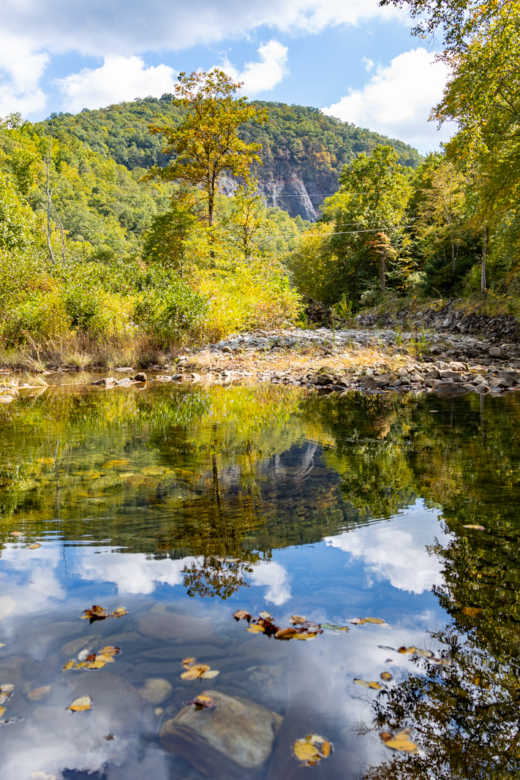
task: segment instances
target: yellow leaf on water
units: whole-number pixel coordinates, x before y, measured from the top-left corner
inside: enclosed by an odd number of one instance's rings
[[[51,690],[51,686],[43,686],[38,688],[32,689],[27,695],[28,701],[38,701],[48,695]]]
[[[76,662],[74,659],[70,659],[72,660],[67,661],[63,667],[62,666],[63,671],[66,671],[74,668],[76,664]]]
[[[186,666],[188,666],[192,664],[196,661],[196,658],[194,657],[191,657],[183,659],[182,664]]]
[[[293,755],[301,762],[303,766],[315,766],[323,759],[327,758],[333,752],[333,746],[330,741],[316,734],[309,734],[304,739],[296,740],[293,746]]]
[[[37,549],[41,547],[42,546],[38,543],[34,543],[30,545],[28,545],[28,549]]]
[[[359,686],[373,689],[378,690],[382,689],[383,687],[379,682],[375,681],[368,682],[364,680],[359,678],[355,678],[354,683]]]
[[[127,459],[114,459],[108,461],[103,464],[101,468],[107,469],[114,468],[121,466],[127,466],[130,461]]]
[[[361,618],[354,618],[348,621],[349,622],[355,625],[361,625],[365,624],[366,620]]]
[[[316,639],[317,634],[313,633],[298,633],[300,634],[296,634],[290,638],[294,640],[311,640]]]
[[[421,657],[426,658],[431,658],[433,657],[433,653],[431,651],[423,649],[416,649],[416,654]]]
[[[256,624],[252,624],[254,625],[249,625],[251,626],[245,630],[252,633],[260,633],[264,632],[264,627],[260,625]]]
[[[261,618],[265,620],[270,620],[268,619],[272,618],[272,614],[266,611],[261,611],[259,614]]]
[[[79,712],[88,710],[91,708],[92,702],[91,698],[87,694],[87,696],[76,698],[67,709],[68,709],[74,712]]]
[[[393,679],[393,677],[391,673],[385,671],[379,676],[385,681],[389,681]]]
[[[101,661],[105,664],[110,663],[115,663],[113,656],[108,654],[99,653],[97,654],[96,655],[96,661]]]
[[[127,610],[123,607],[119,607],[111,613],[110,614],[111,617],[115,617],[116,618],[129,614]]]
[[[368,683],[368,687],[372,689],[379,690],[381,690],[383,687],[380,683],[376,681],[373,681]]]
[[[204,671],[200,676],[201,678],[206,679],[212,679],[218,675],[220,671],[214,670]]]
[[[182,679],[192,680],[201,677],[203,673],[207,672],[211,669],[208,665],[204,664],[195,664],[186,668],[185,672],[180,675]]]
[[[407,648],[403,646],[399,648],[397,652],[401,654],[415,654],[417,649],[414,645],[408,648]]]
[[[5,707],[0,706],[0,716],[1,718],[4,714],[6,710],[5,711]]]
[[[106,664],[106,662],[96,657],[96,660],[88,662],[82,664],[83,667],[88,669],[95,670],[103,668]]]
[[[365,623],[369,623],[378,625],[382,625],[385,624],[385,620],[378,618],[369,617],[365,618]]]
[[[355,678],[353,682],[357,685],[363,687],[369,687],[369,683],[364,680],[360,678]]]
[[[105,646],[98,651],[98,655],[102,654],[103,655],[107,655],[112,656],[117,655],[121,652],[119,647],[111,646]]]
[[[290,616],[290,621],[293,625],[297,625],[306,622],[306,618],[302,616],[294,615]]]

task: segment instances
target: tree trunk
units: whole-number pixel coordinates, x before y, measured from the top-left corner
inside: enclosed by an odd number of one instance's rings
[[[482,255],[481,272],[481,292],[484,293],[487,291],[486,266],[487,248],[489,236],[489,229],[487,225],[484,230],[483,245]]]
[[[384,249],[381,254],[381,289],[384,296],[386,289],[386,252]]]

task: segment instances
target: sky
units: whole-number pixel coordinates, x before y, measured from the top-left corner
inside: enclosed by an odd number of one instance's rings
[[[0,11],[0,117],[16,112],[35,122],[57,111],[76,113],[84,108],[94,109],[123,101],[171,92],[179,72],[219,67],[244,83],[243,93],[251,98],[317,107],[327,114],[411,144],[424,153],[438,149],[440,142],[448,140],[453,128],[427,121],[431,108],[441,99],[448,72],[442,63],[435,62],[435,43],[412,37],[409,14],[394,8],[380,8],[376,0],[149,0],[26,0],[2,0]]]

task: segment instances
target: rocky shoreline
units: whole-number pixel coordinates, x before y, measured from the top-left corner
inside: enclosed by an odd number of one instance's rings
[[[419,340],[414,332],[403,333],[393,330],[334,330],[326,329],[262,331],[239,334],[213,345],[194,350],[186,349],[169,359],[166,365],[153,365],[138,373],[133,367],[119,367],[112,370],[119,376],[91,377],[76,384],[88,384],[103,389],[157,383],[220,385],[265,383],[298,387],[317,392],[321,395],[359,391],[368,393],[407,392],[433,392],[447,396],[461,395],[469,392],[498,395],[520,388],[520,347],[513,343],[498,344],[471,336],[452,334],[426,333]],[[0,403],[8,403],[22,390],[37,389],[30,384],[20,385],[0,385]],[[54,372],[49,384],[56,385],[62,372]]]

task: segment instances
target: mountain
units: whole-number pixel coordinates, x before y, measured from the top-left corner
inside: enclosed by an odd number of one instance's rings
[[[422,159],[417,151],[405,143],[324,115],[319,109],[258,100],[255,104],[268,110],[268,122],[263,125],[248,123],[241,128],[244,140],[261,142],[263,165],[259,172],[261,189],[268,206],[276,206],[287,211],[293,217],[299,215],[307,220],[315,221],[324,198],[335,192],[342,167],[362,151],[370,152],[378,143],[387,143],[398,150],[401,164],[415,168]],[[149,134],[148,125],[176,125],[182,120],[182,110],[172,103],[172,95],[165,94],[159,99],[149,97],[96,110],[83,109],[79,114],[53,114],[42,125],[52,124],[56,131],[72,135],[92,150],[123,165],[131,171],[145,169],[155,164],[166,166],[169,158],[162,154],[163,138]],[[224,179],[222,186],[224,192],[231,192],[235,183],[230,179]]]

